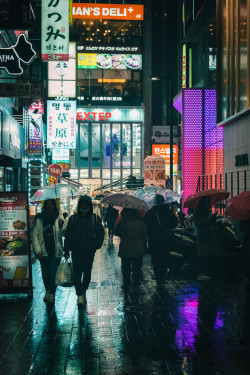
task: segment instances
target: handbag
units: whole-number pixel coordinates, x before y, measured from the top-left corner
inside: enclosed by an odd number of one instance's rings
[[[65,257],[60,264],[57,269],[55,280],[55,284],[58,286],[66,287],[70,287],[74,285],[73,265],[71,261],[69,259],[65,259]]]

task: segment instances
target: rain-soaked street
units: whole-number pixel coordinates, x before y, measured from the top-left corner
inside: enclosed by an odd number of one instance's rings
[[[81,310],[77,308],[74,288],[58,288],[55,307],[48,307],[43,301],[44,292],[38,260],[33,266],[34,298],[29,299],[25,296],[1,296],[0,334],[1,338],[0,355],[0,375],[51,374],[125,375],[129,374],[140,375],[184,374],[209,375],[248,375],[250,370],[250,297],[246,292],[244,286],[245,281],[243,276],[239,276],[234,280],[207,281],[185,280],[180,279],[167,281],[165,289],[157,291],[148,254],[144,259],[143,282],[137,290],[130,289],[127,295],[121,290],[122,281],[120,267],[120,260],[117,255],[117,244],[107,249],[107,240],[102,248],[96,254],[91,283],[87,295],[87,306]]]

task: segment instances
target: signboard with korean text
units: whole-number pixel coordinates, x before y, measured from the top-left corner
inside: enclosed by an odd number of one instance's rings
[[[9,192],[7,193],[0,193],[0,291],[8,293],[29,291],[32,287],[31,266],[31,257],[29,231],[27,193],[23,192],[13,193],[15,192]]]
[[[56,164],[51,164],[48,168],[48,173],[52,173],[57,175],[60,176],[61,176],[62,172],[62,169],[60,165]]]
[[[166,187],[165,180],[165,163],[164,159],[160,156],[149,156],[144,159],[144,185],[146,186],[150,186],[152,185],[165,188]]]
[[[101,19],[124,20],[133,20],[142,21],[144,17],[144,5],[124,4],[100,4],[78,3],[73,3],[72,13],[73,15],[73,19]]]
[[[47,148],[64,149],[76,149],[76,101],[47,101]]]
[[[142,70],[142,54],[106,54],[84,53],[78,53],[78,69],[115,69],[117,70],[121,69]]]
[[[166,164],[170,164],[170,145],[166,144],[153,144],[152,147],[152,155],[156,155],[164,157]],[[173,145],[173,164],[178,164],[178,147],[177,145]]]
[[[42,50],[41,57],[43,61],[59,60],[63,61],[67,61],[69,58],[69,0],[42,0]]]

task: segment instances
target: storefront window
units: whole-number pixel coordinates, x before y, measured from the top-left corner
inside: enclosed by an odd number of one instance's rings
[[[106,169],[111,167],[110,159],[111,161],[110,155],[111,155],[110,136],[110,124],[102,124],[102,164],[102,168]],[[103,178],[105,178],[104,176],[103,174]]]
[[[110,174],[111,176],[110,169],[103,169],[102,173],[103,171],[103,179],[110,179]]]
[[[81,169],[80,172],[80,178],[88,178],[88,169]]]
[[[113,181],[116,181],[121,179],[121,170],[119,169],[113,169],[113,174],[112,178],[113,176]]]
[[[111,141],[112,159],[112,167],[115,168],[120,168],[120,164],[121,146],[120,128],[120,124],[112,124],[112,137]]]
[[[87,123],[85,124],[81,124],[80,127],[80,156],[79,154],[80,160],[80,168],[88,168],[89,166],[89,124]]]
[[[92,178],[100,178],[100,169],[92,169]]]
[[[100,164],[101,158],[101,147],[100,128],[100,124],[92,124],[92,168],[100,168],[101,166],[101,162]]]
[[[141,125],[139,124],[133,124],[133,160],[134,164],[133,167],[136,168],[141,168]]]

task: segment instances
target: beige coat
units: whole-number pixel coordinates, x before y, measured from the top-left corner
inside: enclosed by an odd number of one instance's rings
[[[33,230],[32,243],[34,254],[37,255],[48,256],[47,252],[46,251],[44,238],[43,233],[43,223],[41,219],[37,218],[36,223]],[[61,217],[58,217],[55,222],[54,226],[53,226],[55,245],[55,257],[60,259],[63,255],[63,248],[62,237],[64,236],[67,223],[66,225],[65,221],[64,224],[62,228],[59,228],[58,222]]]

